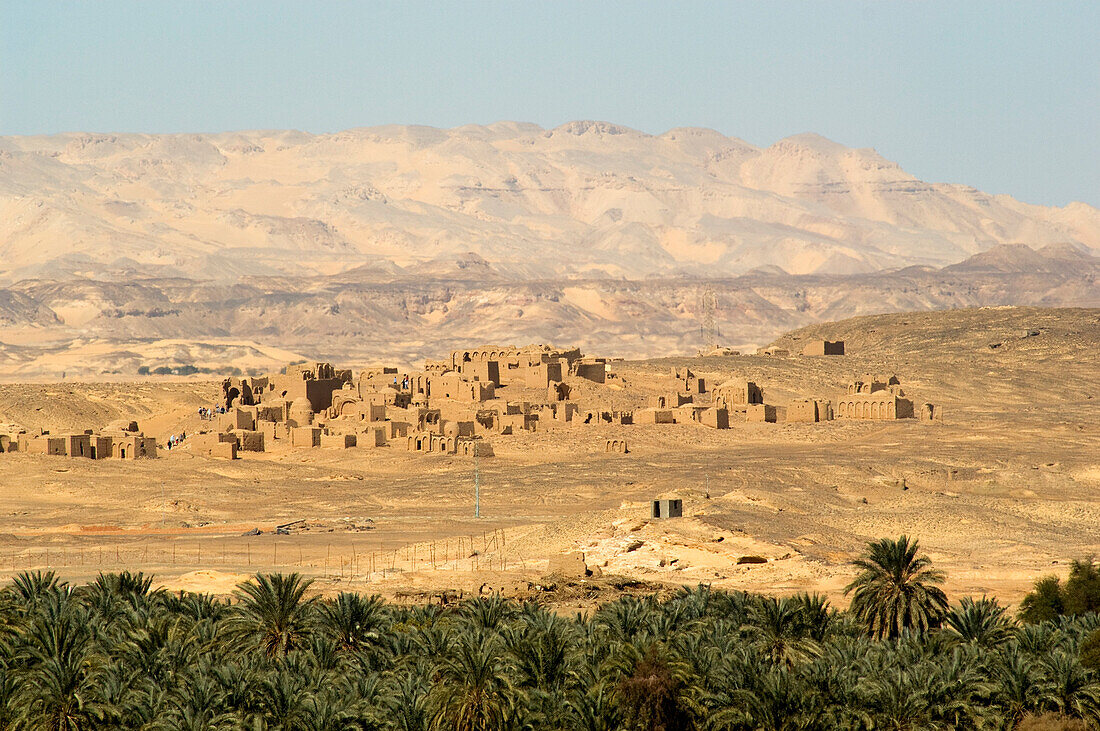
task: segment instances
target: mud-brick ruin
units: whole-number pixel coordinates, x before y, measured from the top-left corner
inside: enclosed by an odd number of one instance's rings
[[[297,449],[397,449],[419,455],[447,455],[473,458],[494,456],[493,442],[527,432],[606,427],[593,437],[593,450],[626,455],[628,438],[634,427],[683,424],[724,431],[739,423],[818,423],[839,420],[943,419],[941,409],[928,402],[917,408],[902,390],[897,376],[864,376],[852,382],[835,400],[814,395],[779,404],[769,403],[762,388],[752,380],[728,379],[714,386],[687,368],[673,368],[665,375],[628,383],[614,371],[614,360],[584,356],[579,349],[534,345],[523,347],[488,347],[452,352],[447,360],[427,361],[419,371],[383,365],[354,372],[323,362],[292,364],[276,375],[225,379],[219,412],[196,432],[171,445],[201,456],[234,459],[242,454]],[[0,451],[102,458],[132,459],[157,456],[155,440],[142,434],[135,423],[116,423],[99,432],[57,435],[0,432]],[[844,342],[816,341],[805,346],[810,355],[842,355]]]
[[[157,457],[157,439],[143,435],[136,422],[121,420],[110,424],[98,431],[90,429],[79,432],[51,433],[48,429],[32,433],[17,425],[8,425],[5,433],[0,433],[0,453],[20,452],[24,453],[94,459],[114,459],[131,460]]]
[[[494,456],[490,438],[570,424],[580,415],[577,404],[569,400],[569,380],[578,379],[602,385],[607,379],[607,360],[585,357],[576,349],[563,351],[540,345],[521,348],[489,348],[453,352],[448,360],[427,362],[422,370],[411,371],[387,366],[365,369],[356,374],[325,363],[289,365],[283,374],[252,378],[231,378],[222,383],[226,413],[219,416],[214,429],[190,437],[191,451],[209,456],[235,458],[241,452],[260,452],[279,447],[346,449],[396,447],[415,453],[481,457]],[[589,423],[598,423],[601,415],[588,413]],[[512,402],[501,395],[515,394],[523,398]]]
[[[600,433],[602,452],[626,454],[630,426],[689,424],[715,429],[728,429],[737,422],[824,422],[836,419],[866,419],[939,418],[940,411],[927,403],[918,414],[901,390],[898,379],[866,376],[852,383],[836,402],[826,398],[800,398],[784,406],[767,403],[763,389],[751,380],[727,380],[714,387],[687,368],[673,368],[667,375],[643,384],[626,383],[614,372],[612,359],[585,357],[578,348],[558,349],[544,344],[524,347],[486,347],[452,352],[447,359],[427,361],[419,371],[381,365],[354,373],[325,363],[289,365],[284,373],[262,377],[227,379],[223,385],[225,414],[219,416],[212,429],[189,438],[192,452],[214,457],[234,458],[242,453],[283,449],[373,449],[386,447],[414,453],[477,457],[494,456],[493,441],[523,433],[604,425],[624,430],[618,437]],[[806,346],[809,355],[843,355],[843,342],[817,341]],[[628,409],[606,409],[599,396],[613,391],[637,405]]]
[[[884,378],[868,375],[848,385],[848,395],[840,397],[836,411],[838,418],[861,419],[886,419],[909,418],[914,416],[913,403],[910,399],[905,398],[896,375]]]

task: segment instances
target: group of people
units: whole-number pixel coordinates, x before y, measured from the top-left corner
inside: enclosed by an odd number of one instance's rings
[[[200,407],[198,410],[199,417],[203,420],[212,420],[217,415],[223,414],[227,413],[227,409],[223,406],[218,406],[209,408],[207,407]]]
[[[409,376],[405,375],[402,380],[400,386],[401,390],[405,391],[409,390],[411,386],[411,382]],[[393,384],[394,383],[395,388],[398,384],[398,380],[395,375]]]
[[[169,451],[182,444],[186,438],[186,434],[187,433],[183,432],[177,435],[173,435],[168,438],[166,447]]]

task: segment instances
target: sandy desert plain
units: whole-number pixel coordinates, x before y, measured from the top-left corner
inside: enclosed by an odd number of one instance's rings
[[[844,339],[848,355],[831,357],[722,356],[616,362],[620,387],[577,382],[578,401],[615,408],[643,406],[646,393],[658,393],[671,367],[688,366],[711,385],[739,377],[761,385],[767,402],[782,406],[796,397],[837,398],[861,374],[896,374],[909,398],[942,406],[944,422],[838,420],[821,423],[733,423],[727,431],[691,424],[576,427],[492,438],[495,457],[478,459],[481,517],[474,518],[475,464],[471,458],[409,453],[396,446],[366,450],[276,450],[231,461],[193,456],[185,446],[149,461],[85,460],[15,453],[0,455],[0,583],[19,571],[49,567],[74,581],[121,569],[152,571],[164,587],[227,593],[254,571],[298,571],[316,578],[315,588],[327,593],[349,589],[405,601],[427,601],[445,594],[489,592],[539,599],[563,611],[585,609],[623,592],[660,592],[699,583],[780,595],[819,590],[844,607],[843,588],[855,573],[849,563],[869,539],[913,535],[947,577],[948,596],[994,594],[1004,602],[1017,603],[1038,576],[1065,573],[1071,559],[1100,552],[1100,310],[1004,307],[870,316],[816,325],[786,334],[774,346],[797,352],[799,339]],[[177,378],[128,383],[0,384],[0,422],[35,428],[96,428],[116,418],[133,418],[158,439],[200,427],[195,411],[218,400],[221,383]],[[547,577],[550,557],[581,550],[593,576]],[[650,520],[650,501],[661,496],[683,499],[683,518]],[[276,536],[275,525],[305,519],[311,530]],[[629,454],[607,454],[605,438],[625,437]],[[764,557],[767,563],[737,563],[744,556]]]

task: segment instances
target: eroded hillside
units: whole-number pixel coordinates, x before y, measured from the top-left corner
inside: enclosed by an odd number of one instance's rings
[[[1006,305],[1087,306],[1100,304],[1100,260],[1071,247],[1026,248],[1005,246],[942,269],[919,267],[862,275],[795,275],[763,270],[736,278],[562,279],[523,281],[483,276],[477,261],[462,258],[451,269],[424,276],[364,271],[312,278],[253,278],[230,284],[180,279],[146,279],[120,283],[93,279],[24,281],[5,291],[0,304],[0,378],[9,380],[128,379],[158,368],[201,368],[217,373],[268,369],[309,357],[363,365],[388,360],[411,365],[471,342],[535,342],[574,343],[589,351],[634,358],[692,354],[704,347],[702,294],[713,291],[718,342],[748,352],[786,330],[821,321],[875,313]]]

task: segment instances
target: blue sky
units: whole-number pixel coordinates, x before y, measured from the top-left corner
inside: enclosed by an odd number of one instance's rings
[[[790,134],[813,131],[850,146],[872,147],[925,180],[963,183],[1035,203],[1060,204],[1078,200],[1100,204],[1100,2],[758,2],[388,2],[64,2],[0,0],[0,134],[36,134],[66,131],[169,132],[293,128],[316,132],[391,123],[448,126],[510,119],[553,126],[572,119],[602,119],[656,134],[675,126],[704,126],[764,146]]]

